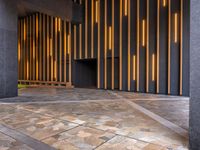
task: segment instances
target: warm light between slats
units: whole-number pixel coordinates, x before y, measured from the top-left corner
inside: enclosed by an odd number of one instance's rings
[[[133,79],[135,82],[136,78],[136,57],[137,56],[133,55]]]
[[[166,7],[167,3],[167,0],[163,0],[163,7]]]
[[[112,48],[112,27],[109,27],[109,50],[113,49]]]
[[[127,4],[128,6],[128,0],[125,0],[124,9],[124,14],[126,17],[128,13],[128,9],[127,11],[128,7]]]
[[[26,22],[24,20],[24,42],[26,39]]]
[[[59,17],[58,22],[58,32],[60,32],[61,28],[61,19]]]
[[[142,23],[142,46],[145,46],[145,38],[146,40],[145,35],[146,34],[145,31],[146,33],[145,29],[146,31],[145,26],[145,20],[143,18]]]
[[[95,22],[98,23],[98,2],[99,4],[98,0],[96,0],[96,7],[95,5],[96,9],[96,13],[95,11],[96,15],[95,18]]]
[[[155,54],[152,54],[152,81],[155,81]]]
[[[174,15],[174,42],[177,43],[178,41],[178,15],[176,12]]]
[[[69,33],[67,39],[68,37],[68,45],[67,43],[68,46],[68,51],[67,52],[69,55],[70,51],[70,36]]]
[[[50,56],[51,58],[53,54],[52,49],[52,38],[50,38]]]

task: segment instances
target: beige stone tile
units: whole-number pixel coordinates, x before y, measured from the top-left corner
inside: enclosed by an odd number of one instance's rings
[[[113,138],[109,141],[97,148],[96,150],[167,150],[167,149],[161,146],[153,144],[146,143],[144,142],[138,141],[134,139],[124,137],[120,136],[117,136]]]
[[[44,142],[58,149],[67,150],[77,150],[75,149],[84,150],[91,150],[98,146],[99,145],[110,139],[114,136],[114,134],[108,133],[103,131],[90,128],[86,127],[79,126],[79,127],[73,129],[62,133],[58,135],[56,135],[44,140]],[[66,147],[62,146],[65,145]]]
[[[20,128],[18,128],[19,131],[36,139],[41,140],[48,137],[52,136],[70,129],[74,128],[75,127],[79,125],[65,121],[62,121],[55,119],[44,117],[46,118],[41,117],[34,121],[20,126]]]

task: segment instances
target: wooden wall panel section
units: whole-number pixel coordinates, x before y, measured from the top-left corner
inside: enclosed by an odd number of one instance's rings
[[[117,89],[125,91],[130,91],[146,93],[168,94],[173,95],[189,95],[189,44],[188,39],[189,35],[188,14],[188,9],[189,2],[186,0],[121,0],[83,0],[76,3],[82,5],[84,18],[82,22],[74,22],[70,23],[48,15],[38,13],[19,19],[18,49],[19,81],[32,81],[28,84],[38,80],[37,84],[61,85],[69,82],[71,84],[76,83],[76,78],[80,71],[75,67],[83,63],[89,65],[89,62],[95,62],[96,66],[96,87],[106,89]]]
[[[61,86],[72,85],[71,78],[71,27],[70,23],[54,17],[39,13],[36,13],[19,19],[19,23],[18,27],[19,31],[18,40],[18,45],[19,53],[18,51],[19,74],[19,83],[24,84],[32,85]]]

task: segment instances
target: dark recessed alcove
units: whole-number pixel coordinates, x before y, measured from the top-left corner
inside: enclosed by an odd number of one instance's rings
[[[95,59],[89,59],[87,60],[77,60],[74,62],[75,64],[74,72],[75,74],[74,86],[76,87],[85,88],[96,88],[97,86],[97,60]]]

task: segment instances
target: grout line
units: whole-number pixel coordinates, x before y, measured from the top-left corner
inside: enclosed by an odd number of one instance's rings
[[[113,136],[113,137],[106,141],[95,147],[93,150],[95,150],[100,147],[102,146],[113,139],[114,138],[118,136],[116,135]]]
[[[80,103],[95,102],[100,102],[109,101],[107,102],[112,101],[121,101],[121,99],[102,99],[98,100],[77,100],[63,101],[65,100],[57,101],[49,101],[39,102],[41,101],[33,102],[15,102],[11,103],[13,102],[9,102],[5,103],[7,102],[0,103],[0,104],[5,105],[13,105],[18,104],[22,105],[35,104],[49,104],[64,103]]]
[[[49,138],[60,134],[74,129],[80,127],[80,125],[78,125],[74,127],[60,132],[54,135],[49,136],[42,139],[39,140],[42,141],[43,141]],[[63,140],[65,140],[64,138]],[[68,121],[67,120],[67,122],[68,122]],[[67,138],[66,137],[66,139],[67,139]]]

